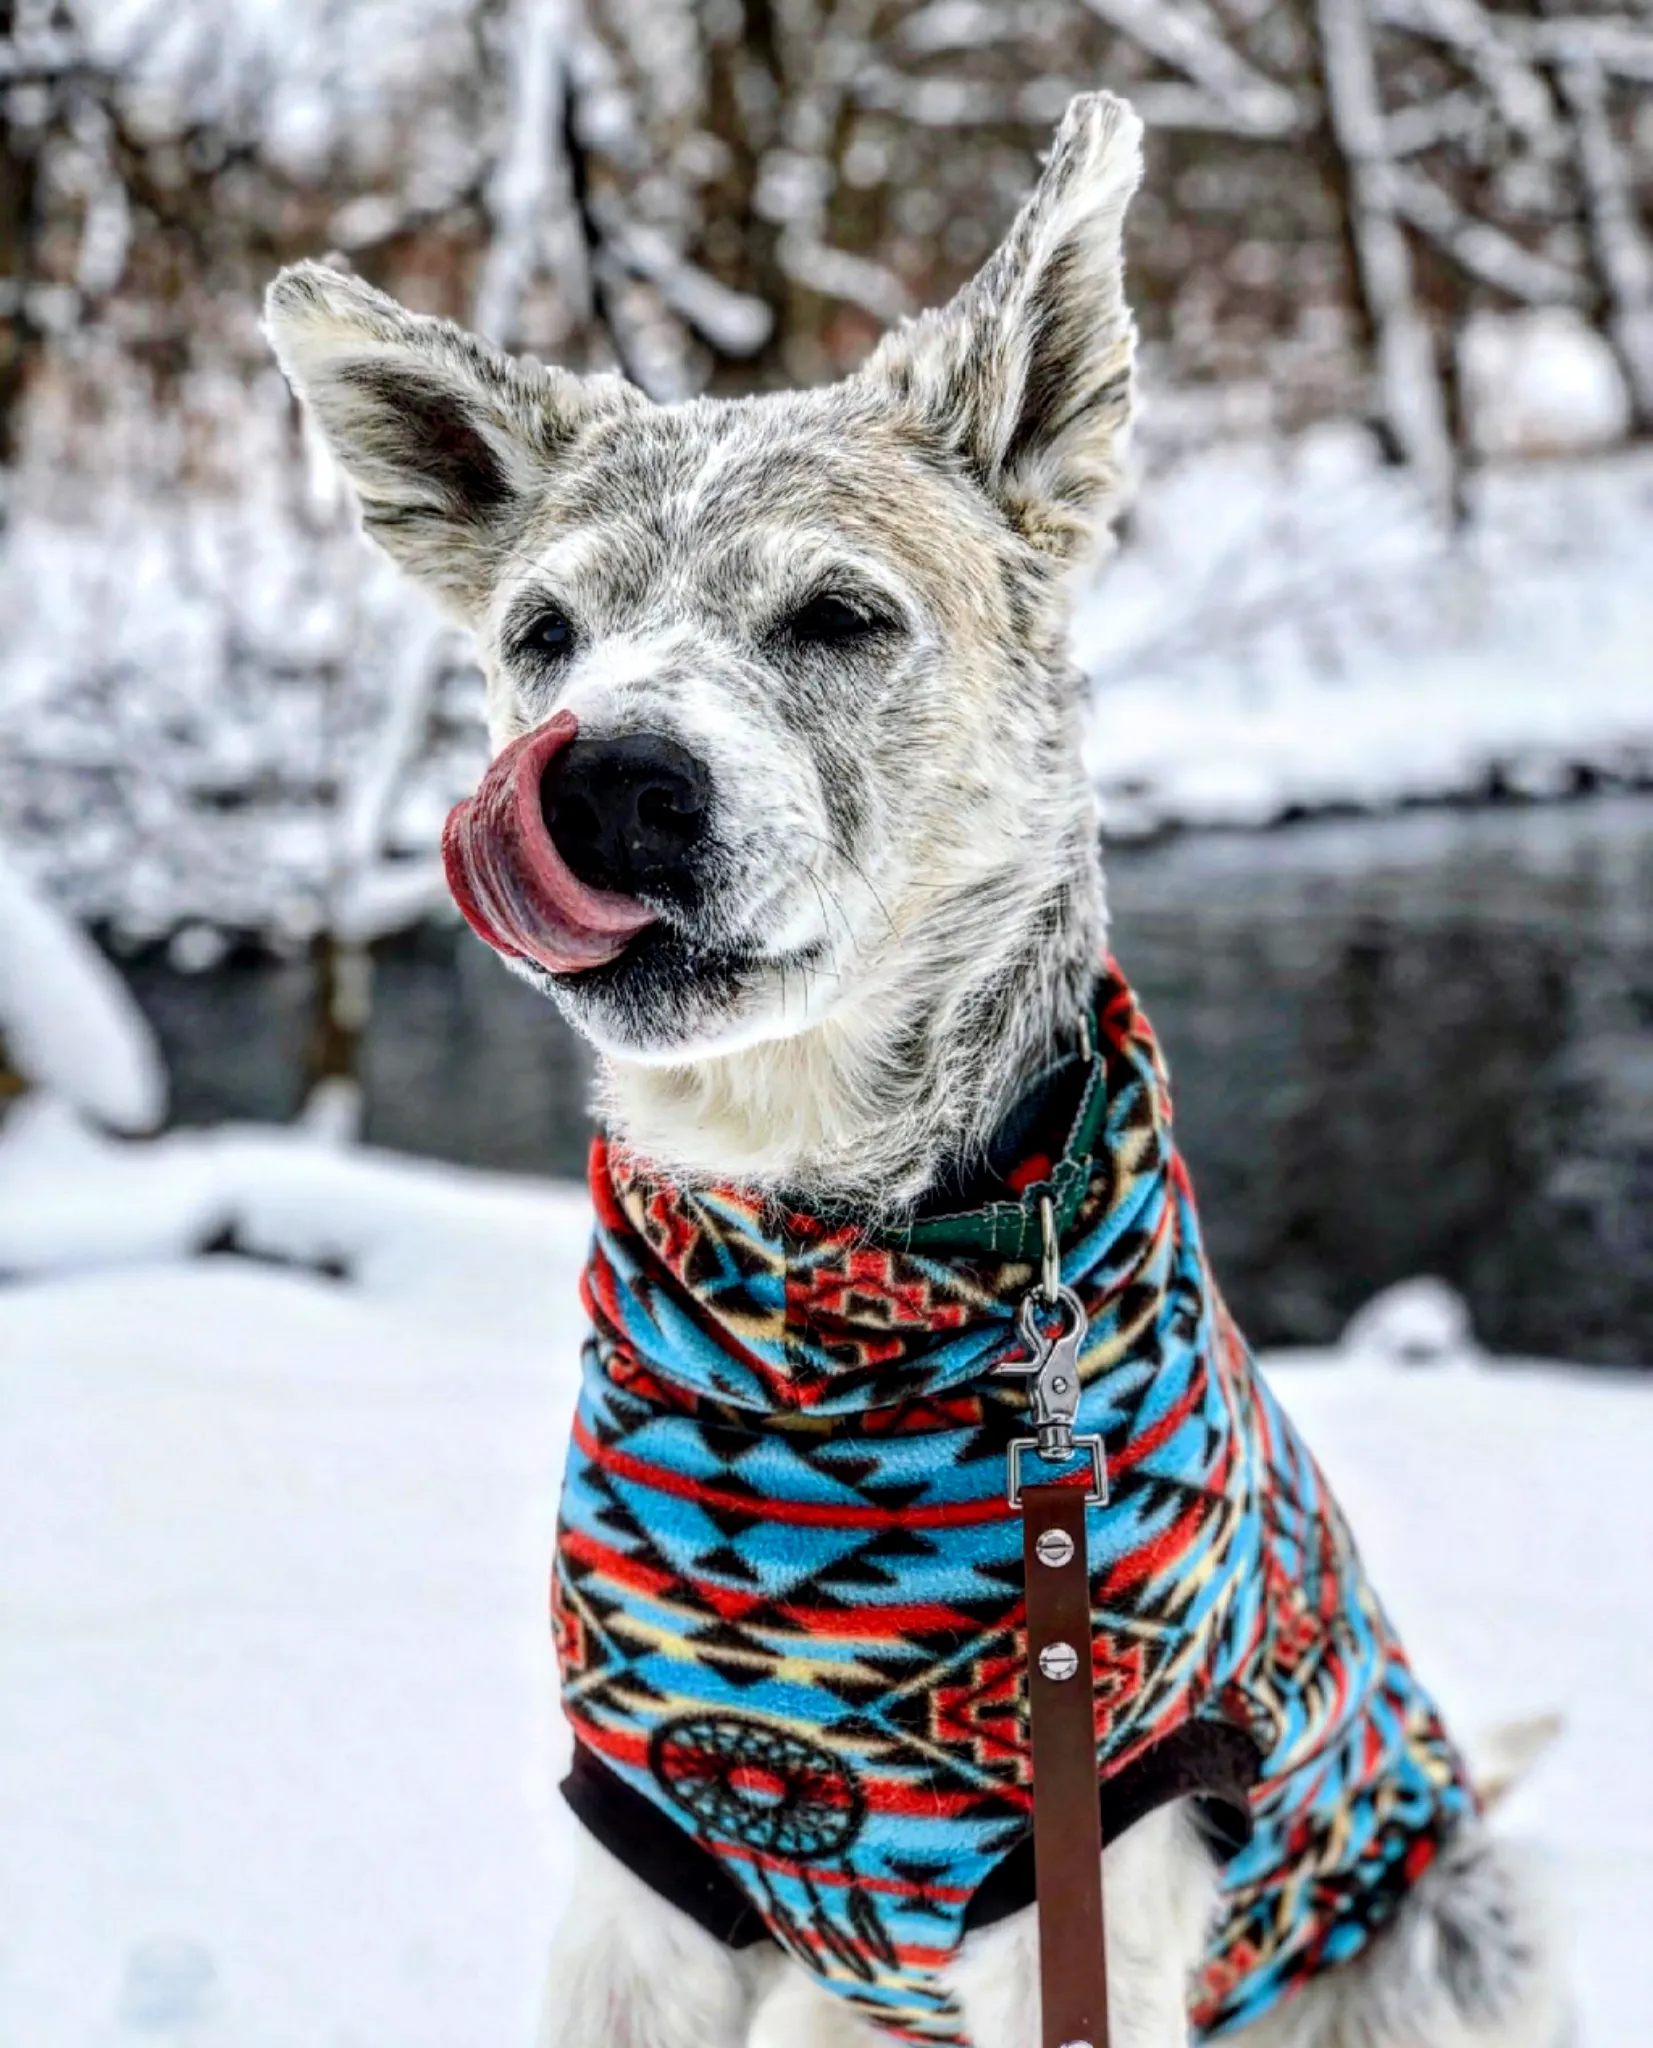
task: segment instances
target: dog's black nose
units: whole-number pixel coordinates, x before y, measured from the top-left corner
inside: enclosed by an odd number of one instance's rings
[[[692,879],[693,861],[705,835],[711,778],[704,764],[679,743],[659,734],[607,737],[577,737],[553,758],[541,783],[541,813],[556,849],[578,879],[592,887],[630,895],[639,892],[682,896]]]

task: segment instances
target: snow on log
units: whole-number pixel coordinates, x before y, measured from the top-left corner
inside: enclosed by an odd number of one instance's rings
[[[118,976],[81,929],[49,903],[0,849],[0,1031],[10,1063],[21,1077],[114,1129],[133,1132],[153,1129],[165,1115],[166,1083],[159,1052],[147,1024]]]

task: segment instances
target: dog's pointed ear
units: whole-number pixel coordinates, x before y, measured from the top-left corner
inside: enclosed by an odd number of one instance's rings
[[[550,467],[598,412],[647,402],[617,378],[585,378],[519,363],[447,321],[415,315],[359,279],[312,262],[282,270],[266,293],[265,329],[282,367],[360,497],[364,527],[394,559],[462,620],[473,620],[492,586],[499,560]]]
[[[1125,434],[1131,414],[1135,329],[1124,295],[1122,236],[1125,213],[1141,177],[1141,122],[1127,103],[1109,93],[1080,96],[1069,106],[1037,185],[995,255],[952,301],[888,334],[859,375],[884,385],[931,433],[958,454],[1031,545],[1065,563],[1086,552],[1118,492]]]

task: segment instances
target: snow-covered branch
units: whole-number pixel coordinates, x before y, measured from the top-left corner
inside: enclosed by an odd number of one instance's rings
[[[799,229],[783,231],[778,247],[779,259],[787,275],[826,297],[860,307],[878,321],[887,324],[905,317],[913,311],[912,302],[898,278],[882,265],[834,247]]]
[[[1286,136],[1302,128],[1306,110],[1303,98],[1250,65],[1225,38],[1216,18],[1200,0],[1083,0],[1090,12],[1199,86],[1209,102],[1224,110],[1231,132],[1257,136]]]
[[[1586,283],[1573,269],[1527,249],[1494,225],[1470,215],[1423,173],[1407,166],[1390,166],[1388,177],[1396,214],[1426,236],[1468,274],[1510,299],[1529,304],[1587,304],[1591,295]]]
[[[1467,90],[1446,93],[1437,98],[1393,109],[1386,118],[1386,139],[1390,155],[1397,160],[1437,148],[1444,144],[1478,144],[1485,135],[1492,115],[1485,102]]]
[[[1375,21],[1449,47],[1483,82],[1497,111],[1513,133],[1525,137],[1542,152],[1556,153],[1564,140],[1549,93],[1507,27],[1507,17],[1490,15],[1476,0],[1366,0]]]
[[[154,1038],[121,980],[85,934],[27,879],[4,847],[0,846],[0,1039],[4,1060],[19,1077],[118,1131],[154,1129],[165,1114],[167,1083]]]
[[[570,29],[563,7],[554,0],[518,0],[506,27],[510,98],[506,143],[485,190],[490,229],[474,296],[474,320],[479,331],[507,347],[517,344],[522,300],[547,253],[547,240],[567,224],[570,209],[567,170],[562,161],[561,132],[564,93],[563,50]],[[563,291],[589,298],[589,282],[567,258],[556,266]]]
[[[663,301],[698,335],[724,356],[738,359],[755,354],[764,344],[773,328],[773,312],[762,300],[722,285],[703,270],[685,261],[661,232],[613,217],[605,235],[605,248],[624,270],[656,287]]]
[[[1589,17],[1536,19],[1500,17],[1501,34],[1531,59],[1554,63],[1592,62],[1606,75],[1653,84],[1653,26],[1644,19],[1593,16]]]

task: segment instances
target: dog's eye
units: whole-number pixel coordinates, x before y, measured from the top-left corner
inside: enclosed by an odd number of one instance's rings
[[[573,624],[563,612],[553,606],[541,611],[528,626],[522,637],[521,645],[523,653],[547,657],[563,657],[572,647],[575,636]]]
[[[784,621],[781,628],[781,636],[796,646],[837,646],[867,637],[879,631],[882,623],[839,595],[828,592],[812,598]]]

